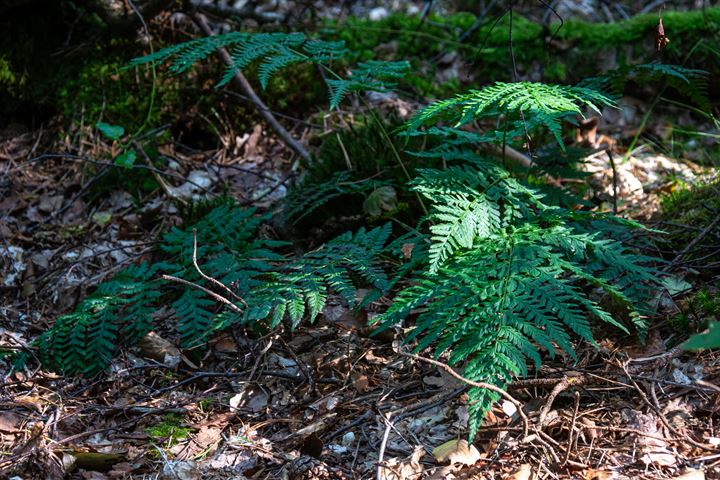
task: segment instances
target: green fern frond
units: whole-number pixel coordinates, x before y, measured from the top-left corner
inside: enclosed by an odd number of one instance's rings
[[[181,73],[213,54],[219,47],[228,49],[232,64],[226,67],[224,73],[217,86],[220,87],[230,82],[237,71],[245,70],[249,65],[258,62],[258,79],[263,89],[265,89],[273,75],[292,64],[306,62],[324,65],[347,56],[348,52],[343,41],[326,41],[319,39],[308,39],[303,33],[245,33],[233,32],[193,40],[166,48],[147,56],[133,59],[129,64],[130,67],[151,62],[169,62],[171,72]],[[382,61],[370,61],[359,64],[351,70],[349,78],[332,78],[325,80],[329,91],[330,109],[336,108],[345,96],[353,92],[366,91],[388,91],[396,86],[395,81],[403,77],[409,69],[409,63],[405,61],[392,62]]]
[[[355,306],[358,281],[379,291],[386,291],[390,284],[381,266],[381,257],[390,233],[390,225],[341,235],[317,250],[290,260],[276,251],[287,243],[256,238],[258,228],[267,217],[256,215],[253,209],[242,209],[232,202],[226,202],[213,209],[196,223],[184,229],[174,228],[164,236],[160,248],[168,258],[151,266],[146,264],[132,265],[102,284],[71,313],[58,318],[54,326],[37,340],[36,345],[42,347],[40,354],[43,363],[61,372],[93,374],[106,368],[119,348],[133,345],[153,328],[152,316],[164,304],[170,305],[174,322],[184,348],[202,347],[216,330],[239,324],[275,327],[287,320],[294,329],[306,316],[312,321],[321,313],[331,291],[343,296],[350,306]],[[161,274],[173,275],[209,289],[216,288],[198,272],[193,262],[194,232],[197,237],[197,261],[203,273],[221,282],[243,299],[236,305],[243,313],[224,308],[201,290],[174,283],[161,282]]]
[[[171,304],[177,324],[177,328],[182,340],[182,346],[185,348],[191,348],[201,346],[207,341],[209,336],[213,331],[213,323],[214,311],[217,307],[216,302],[207,298],[204,293],[196,289],[184,289],[182,295],[175,301]]]
[[[388,180],[366,179],[358,181],[350,181],[350,172],[345,171],[337,173],[334,177],[322,182],[303,182],[292,190],[283,202],[283,217],[295,224],[332,200],[347,195],[359,195],[366,196],[382,186],[391,185]]]
[[[500,228],[500,207],[482,194],[473,198],[459,192],[452,195],[438,195],[434,197],[438,202],[432,217],[436,222],[430,228],[433,243],[429,250],[430,273],[436,273],[440,265],[456,250],[460,248],[471,249],[475,238],[487,238]]]
[[[156,310],[149,305],[154,306],[160,295],[154,284],[150,281],[153,271],[147,264],[129,267],[119,273],[111,280],[100,285],[93,294],[84,299],[73,312],[57,319],[54,326],[41,337],[39,344],[43,346],[42,355],[46,364],[66,373],[83,373],[92,375],[107,367],[116,351],[122,343],[119,338],[133,343],[150,330],[152,322],[151,314]]]
[[[650,64],[628,65],[610,71],[601,76],[589,78],[580,83],[584,86],[596,90],[606,91],[616,96],[621,95],[626,85],[630,81],[643,85],[660,80],[665,80],[666,84],[670,86],[688,98],[703,110],[708,112],[712,110],[712,106],[708,96],[708,72],[703,70],[686,68],[682,66],[658,63],[648,63]]]
[[[580,86],[567,86],[528,82],[508,83],[498,82],[479,90],[472,90],[449,99],[436,102],[417,113],[408,125],[410,129],[417,129],[422,126],[443,121],[451,122],[457,127],[468,123],[478,118],[502,113],[520,116],[519,121],[513,124],[510,135],[515,136],[539,126],[547,128],[563,148],[561,120],[571,115],[582,115],[582,108],[589,108],[598,112],[602,106],[614,105],[613,98],[596,90]]]
[[[304,35],[299,33],[261,33],[246,37],[243,42],[233,47],[230,51],[230,56],[233,65],[227,67],[225,72],[217,87],[222,86],[230,82],[238,70],[243,70],[255,61],[261,60],[258,77],[264,90],[272,73],[291,65],[305,60],[309,58],[298,50],[306,40]]]
[[[230,33],[195,39],[167,47],[149,55],[133,59],[128,63],[128,68],[147,63],[154,63],[170,61],[170,69],[175,73],[183,73],[197,63],[214,54],[217,49],[239,44],[245,43],[252,34],[237,32],[230,32]]]
[[[351,307],[357,305],[356,295],[357,289],[353,275],[368,285],[384,293],[389,286],[389,280],[380,266],[380,259],[390,233],[390,224],[385,225],[368,231],[361,229],[354,233],[349,232],[333,239],[322,247],[276,268],[274,272],[269,273],[265,283],[250,291],[244,298],[249,305],[243,321],[261,321],[271,316],[271,326],[278,325],[283,319],[286,311],[292,327],[296,326],[307,312],[312,322],[324,307],[330,290],[342,296]]]
[[[352,92],[367,91],[374,91],[385,92],[394,89],[397,85],[396,80],[401,78],[410,70],[410,63],[406,61],[391,62],[389,61],[369,61],[360,64],[355,68],[351,70],[349,78],[343,79],[327,79],[326,81],[330,94],[330,108],[333,109],[337,107],[345,96]]]
[[[308,40],[304,46],[304,50],[313,61],[322,64],[335,60],[344,58],[349,52],[345,46],[344,41],[328,41],[317,39]]]
[[[588,314],[625,330],[625,326],[589,298],[581,287],[589,279],[602,272],[596,269],[596,249],[607,245],[599,236],[573,232],[572,228],[561,225],[548,229],[545,225],[560,213],[557,209],[549,213],[516,219],[493,236],[484,236],[466,232],[472,238],[472,246],[463,250],[455,250],[433,273],[429,270],[416,279],[415,284],[400,292],[388,310],[376,320],[384,329],[403,320],[411,311],[423,308],[408,339],[417,341],[417,351],[435,345],[435,356],[449,352],[449,363],[456,364],[464,363],[464,375],[469,379],[487,382],[503,387],[514,377],[527,374],[527,361],[538,367],[540,360],[539,347],[553,355],[556,347],[574,358],[573,337],[593,343]],[[620,276],[602,275],[596,283],[611,289],[618,288],[625,275],[633,275],[646,283],[655,281],[643,259],[624,256],[614,273]],[[475,432],[480,420],[496,398],[495,394],[474,388],[470,393],[471,435]]]

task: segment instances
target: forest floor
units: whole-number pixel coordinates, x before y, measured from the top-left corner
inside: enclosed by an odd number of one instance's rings
[[[687,243],[662,252],[664,258],[675,259],[667,290],[656,292],[657,312],[645,342],[610,331],[597,333],[598,346],[579,345],[577,362],[558,354],[528,379],[515,381],[509,388],[531,423],[527,433],[513,402],[501,402],[487,417],[472,445],[467,445],[467,386],[443,369],[422,360],[398,354],[397,343],[406,331],[399,329],[371,338],[366,320],[386,308],[393,298],[382,298],[361,315],[348,308],[340,298],[329,301],[317,323],[257,338],[238,329],[215,336],[199,363],[175,346],[173,333],[158,329],[137,347],[116,357],[107,375],[92,378],[66,377],[39,368],[37,361],[6,375],[0,387],[0,478],[72,478],[261,479],[495,479],[572,478],[590,480],[621,478],[720,479],[720,426],[715,425],[720,407],[720,356],[715,352],[687,352],[678,347],[688,336],[677,329],[678,318],[688,317],[696,293],[704,289],[717,296],[717,266],[704,272],[702,261],[688,260]],[[292,154],[258,123],[245,134],[211,149],[192,149],[171,136],[159,149],[175,163],[163,170],[138,160],[161,186],[139,199],[114,185],[106,160],[115,147],[88,125],[69,129],[57,122],[40,129],[8,128],[0,133],[0,347],[12,351],[25,348],[60,315],[71,310],[97,284],[137,258],[150,258],[160,235],[183,221],[173,195],[226,195],[267,210],[284,197],[298,169]],[[625,98],[619,111],[609,112],[596,131],[579,133],[578,142],[611,143],[585,160],[593,197],[601,209],[613,210],[653,227],[664,228],[660,198],[683,185],[706,181],[718,173],[700,160],[713,143],[702,139],[682,151],[658,150],[649,139],[666,138],[667,123],[681,121],[685,127],[699,121],[672,109],[645,117],[651,108],[642,100]],[[720,228],[695,225],[709,254],[720,245]],[[295,133],[304,138],[311,127],[298,122]],[[298,470],[312,466],[316,476],[299,476]],[[608,148],[616,152],[617,166],[607,154]]]

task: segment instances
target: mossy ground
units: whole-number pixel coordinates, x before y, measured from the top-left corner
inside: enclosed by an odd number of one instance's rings
[[[664,220],[668,223],[669,234],[665,237],[665,242],[671,251],[680,251],[686,246],[697,239],[698,235],[703,235],[694,248],[685,253],[685,260],[701,259],[702,263],[707,265],[720,260],[720,252],[713,253],[712,248],[704,248],[703,245],[716,245],[720,237],[720,226],[716,224],[717,217],[720,210],[720,177],[693,186],[689,185],[679,188],[661,199]]]
[[[573,20],[566,21],[560,29],[555,23],[545,27],[517,15],[512,17],[512,45],[519,76],[534,75],[544,82],[572,83],[599,73],[598,68],[659,61],[709,70],[711,74],[720,72],[719,52],[716,46],[720,40],[720,6],[691,12],[663,12],[663,20],[670,43],[659,55],[654,46],[658,14],[649,14],[610,24],[596,24]],[[338,39],[344,39],[359,61],[383,56],[389,59],[415,59],[415,66],[420,68],[420,61],[430,59],[451,51],[458,51],[471,71],[473,82],[507,81],[512,79],[512,71],[508,68],[510,17],[506,15],[498,20],[491,18],[463,43],[457,41],[458,36],[473,24],[475,17],[468,14],[456,14],[445,17],[430,16],[422,25],[417,18],[400,15],[391,15],[379,21],[352,18],[342,23],[329,22],[321,32]],[[435,96],[444,95],[469,80],[460,78],[457,85],[433,85],[424,74],[425,80],[413,80],[410,84],[420,95]],[[431,70],[436,67],[424,65]]]
[[[673,330],[685,336],[689,332],[699,332],[705,329],[710,323],[720,320],[720,292],[715,288],[702,288],[679,303],[681,313],[669,318],[670,325]]]
[[[163,416],[163,421],[145,429],[146,434],[153,440],[167,447],[172,447],[180,441],[188,437],[191,431],[190,428],[182,426],[182,419],[178,414],[168,413]]]

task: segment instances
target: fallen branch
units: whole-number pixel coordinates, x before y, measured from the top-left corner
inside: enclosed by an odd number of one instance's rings
[[[258,96],[246,78],[239,69],[236,69],[234,76],[236,82],[257,109],[259,113],[272,128],[285,144],[306,161],[310,160],[311,156],[307,149],[283,127],[264,103]],[[199,13],[195,12],[190,15],[199,29],[207,36],[213,36],[213,33],[209,26],[205,17]],[[230,68],[233,68],[234,63],[227,50],[221,47],[217,50],[219,55]]]
[[[198,264],[197,257],[197,230],[193,228],[193,251],[192,258],[193,264],[196,270],[201,277],[210,282],[223,289],[227,292],[234,298],[240,302],[247,307],[247,303],[240,297],[228,287],[221,282],[216,279],[205,274],[200,268]]]
[[[517,412],[523,423],[523,438],[527,438],[530,424],[527,416],[524,411],[521,403],[503,389],[491,384],[483,382],[479,382],[465,378],[454,370],[451,366],[441,362],[414,354],[408,352],[404,352],[398,349],[397,352],[402,355],[411,358],[434,365],[444,370],[459,381],[471,386],[488,390],[495,392],[513,404],[516,408]]]
[[[202,286],[192,282],[173,276],[164,274],[162,277],[165,280],[171,281],[195,288],[204,292],[212,297],[216,300],[226,305],[238,313],[243,314],[243,310],[226,298]]]

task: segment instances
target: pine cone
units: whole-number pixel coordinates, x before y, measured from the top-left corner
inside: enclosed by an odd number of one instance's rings
[[[304,455],[292,461],[286,468],[288,476],[288,480],[348,480],[348,478],[340,471],[329,466],[320,460],[310,456]]]

